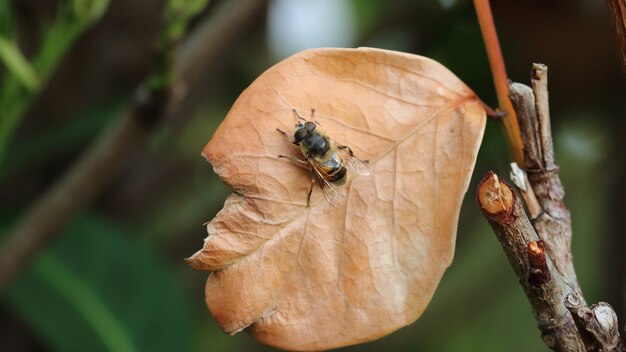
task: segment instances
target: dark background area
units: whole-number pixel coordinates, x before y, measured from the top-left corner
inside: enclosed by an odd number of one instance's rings
[[[120,174],[91,205],[81,210],[50,245],[0,296],[0,350],[14,351],[269,351],[244,333],[228,338],[215,324],[204,304],[204,284],[207,274],[190,269],[183,260],[201,247],[205,234],[203,224],[217,214],[228,192],[199,153],[242,90],[266,69],[295,51],[316,46],[371,46],[430,56],[451,69],[487,103],[496,106],[492,81],[472,2],[463,0],[393,1],[357,0],[332,1],[276,0],[255,16],[246,34],[230,42],[196,83],[179,112],[165,120],[131,156]],[[615,40],[603,0],[549,1],[493,1],[493,11],[510,79],[527,84],[532,62],[548,64],[552,123],[555,147],[574,227],[573,254],[579,280],[589,303],[608,301],[623,321],[626,317],[625,265],[626,154],[621,140],[626,133],[624,76],[620,70]],[[130,101],[137,86],[153,67],[153,51],[161,22],[162,0],[112,1],[102,19],[84,32],[74,43],[22,117],[0,164],[0,237],[75,160],[78,155]],[[488,169],[507,176],[509,160],[500,124],[489,120],[473,179],[461,213],[455,258],[424,315],[415,323],[379,341],[344,349],[350,351],[546,351],[526,299],[498,243],[476,205],[473,192],[476,182]],[[42,37],[64,1],[12,0],[14,33],[24,54],[31,58],[42,44]],[[199,20],[211,16],[219,1],[212,1]],[[4,67],[0,66],[0,80],[7,78]]]

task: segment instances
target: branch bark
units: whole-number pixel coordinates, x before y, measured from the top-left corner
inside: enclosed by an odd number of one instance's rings
[[[612,228],[610,241],[611,245],[607,262],[607,265],[613,268],[615,274],[612,280],[610,289],[613,306],[618,314],[626,314],[625,304],[626,278],[626,268],[623,263],[623,248],[626,247],[626,240],[619,229],[623,227],[625,210],[623,206],[626,192],[626,187],[623,181],[626,176],[626,160],[622,153],[621,160],[617,159],[618,171],[614,173],[611,187],[612,193],[610,208],[612,210],[610,215]],[[606,0],[606,2],[617,42],[617,46],[623,74],[626,76],[626,0]],[[626,124],[622,119],[619,124],[619,128],[614,133],[615,136],[619,136],[615,140],[620,141],[626,130]]]
[[[493,229],[520,283],[523,287],[541,331],[544,342],[555,351],[584,351],[584,346],[571,316],[563,303],[567,295],[571,290],[559,275],[550,275],[554,267],[530,221],[524,211],[522,204],[511,187],[492,172],[488,172],[478,186],[477,197],[480,207]]]
[[[587,307],[581,298],[577,293],[573,292],[566,297],[565,304],[572,316],[584,341],[588,351],[606,351],[625,352],[626,350],[620,340],[619,328],[617,316],[610,305],[603,302]]]
[[[620,58],[621,63],[624,74],[626,74],[626,0],[606,0],[613,26],[616,36]]]
[[[182,50],[182,59],[175,67],[174,79],[170,86],[157,89],[150,89],[148,82],[139,88],[133,103],[82,153],[78,160],[68,170],[23,216],[5,237],[0,249],[0,292],[36,257],[59,232],[75,213],[86,206],[105,189],[107,184],[124,164],[128,157],[146,138],[158,122],[164,119],[165,115],[174,110],[180,101],[179,94],[174,100],[169,92],[172,87],[186,86],[196,72],[201,69],[208,69],[235,37],[242,35],[250,19],[265,6],[265,1],[252,0],[224,1],[209,19],[207,24],[198,26],[203,30],[193,32]]]
[[[563,203],[564,191],[559,175],[559,171],[554,154],[550,122],[547,82],[547,66],[539,64],[533,64],[531,71],[531,78],[532,94],[529,94],[530,88],[518,83],[510,85],[511,99],[518,114],[524,149],[524,158],[527,162],[525,171],[528,175],[529,184],[533,191],[541,208],[538,216],[532,219],[533,225],[541,239],[545,241],[547,252],[554,261],[555,268],[562,276],[566,283],[582,296],[582,292],[578,283],[571,253],[571,244],[572,232],[570,212]]]
[[[536,203],[527,205],[533,218],[529,219],[512,189],[492,173],[488,174],[478,187],[478,200],[484,213],[494,230],[525,291],[541,330],[544,342],[554,351],[623,351],[616,315],[610,305],[603,303],[587,306],[575,273],[571,251],[572,228],[570,214],[563,202],[564,190],[559,177],[558,168],[554,154],[550,123],[547,82],[547,66],[534,63],[531,73],[531,88],[518,83],[512,83],[509,88],[511,100],[517,113],[524,150],[525,170],[514,169],[515,181],[526,200],[536,198]],[[489,202],[500,205],[496,213],[488,206]]]

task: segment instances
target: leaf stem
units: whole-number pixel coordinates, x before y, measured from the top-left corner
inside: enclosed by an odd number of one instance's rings
[[[508,80],[503,58],[496,31],[490,6],[488,0],[474,0],[474,3],[486,50],[492,73],[500,110],[507,114],[502,118],[506,137],[512,159],[524,169],[523,150],[523,146],[520,134],[518,122],[516,114],[509,97]]]

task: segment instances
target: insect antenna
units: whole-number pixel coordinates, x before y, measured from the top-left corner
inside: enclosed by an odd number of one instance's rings
[[[305,121],[307,120],[303,118],[297,113],[296,109],[292,109],[293,112],[295,117],[299,120]]]

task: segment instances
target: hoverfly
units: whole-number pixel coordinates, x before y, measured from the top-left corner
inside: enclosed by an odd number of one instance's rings
[[[293,109],[297,122],[295,126],[293,144],[299,147],[306,161],[292,156],[278,155],[279,158],[285,158],[309,168],[312,183],[307,196],[307,208],[310,203],[310,199],[314,183],[318,182],[325,198],[331,205],[335,205],[337,191],[336,187],[345,184],[349,172],[359,175],[369,175],[369,171],[365,165],[366,161],[362,161],[355,157],[350,147],[338,143],[326,135],[318,123],[314,121],[314,109],[311,109],[311,122],[304,119]],[[286,136],[288,135],[281,130],[276,130]]]

